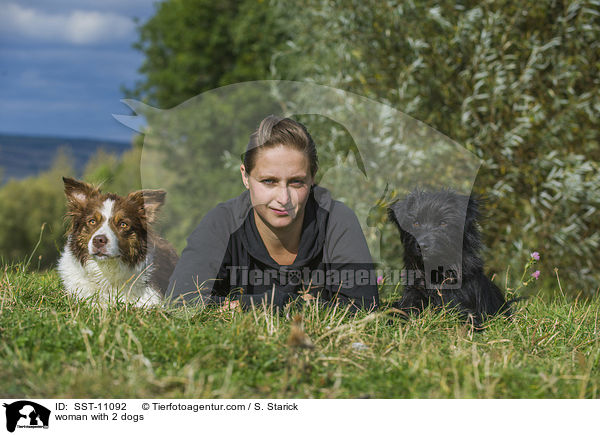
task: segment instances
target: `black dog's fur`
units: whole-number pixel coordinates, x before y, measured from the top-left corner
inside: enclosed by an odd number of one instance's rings
[[[394,303],[393,307],[408,313],[419,314],[427,305],[455,308],[469,321],[478,327],[488,317],[499,313],[510,314],[509,305],[500,289],[484,274],[484,265],[479,253],[482,247],[478,225],[480,200],[473,196],[469,197],[450,190],[427,192],[415,189],[404,200],[397,202],[388,208],[388,216],[399,228],[404,249],[404,266],[407,271],[416,271],[416,276],[426,278],[406,283],[402,299]]]

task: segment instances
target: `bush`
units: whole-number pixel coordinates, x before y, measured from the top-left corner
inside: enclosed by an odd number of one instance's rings
[[[599,168],[597,162],[600,157],[598,121],[600,113],[600,15],[597,2],[587,1],[557,2],[553,1],[441,2],[431,0],[417,2],[344,0],[340,2],[313,0],[301,8],[282,7],[280,13],[287,18],[296,37],[274,59],[273,67],[278,77],[312,81],[352,91],[387,103],[428,124],[462,144],[484,161],[474,189],[489,198],[489,217],[483,230],[489,249],[489,262],[498,273],[506,270],[507,264],[514,269],[533,249],[542,252],[542,276],[553,274],[553,267],[558,266],[571,294],[595,292],[600,280],[598,248],[600,221],[596,218],[599,198]]]

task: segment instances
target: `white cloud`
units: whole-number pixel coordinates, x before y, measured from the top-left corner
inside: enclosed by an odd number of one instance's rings
[[[94,0],[17,0],[21,6],[54,13],[68,12],[72,10],[94,10],[104,12],[111,12],[132,17],[136,16],[142,18],[150,16],[154,10],[154,4],[158,2],[157,0]],[[7,0],[16,3],[18,2],[14,0]],[[5,0],[0,0],[1,3]]]
[[[62,13],[49,13],[37,9],[24,7],[14,3],[4,4],[4,10],[0,17],[0,33],[11,38],[24,38],[28,40],[50,42],[60,42],[78,45],[95,44],[122,41],[128,42],[133,38],[135,25],[129,17],[109,12],[75,10]]]

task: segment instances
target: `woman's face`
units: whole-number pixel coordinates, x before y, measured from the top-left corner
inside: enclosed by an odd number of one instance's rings
[[[304,153],[288,146],[281,145],[258,150],[251,174],[246,173],[244,165],[240,166],[245,187],[250,191],[251,202],[257,215],[265,224],[273,229],[283,229],[298,221],[302,221],[305,207],[313,180],[310,171],[309,157]]]

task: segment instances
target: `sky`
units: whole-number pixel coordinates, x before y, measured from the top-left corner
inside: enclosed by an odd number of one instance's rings
[[[41,135],[119,140],[130,142],[134,132],[114,119],[111,114],[130,114],[129,109],[119,101],[124,97],[121,86],[130,87],[142,77],[136,72],[143,62],[143,55],[131,47],[137,39],[135,17],[143,23],[155,13],[154,0],[0,0],[0,134]]]

